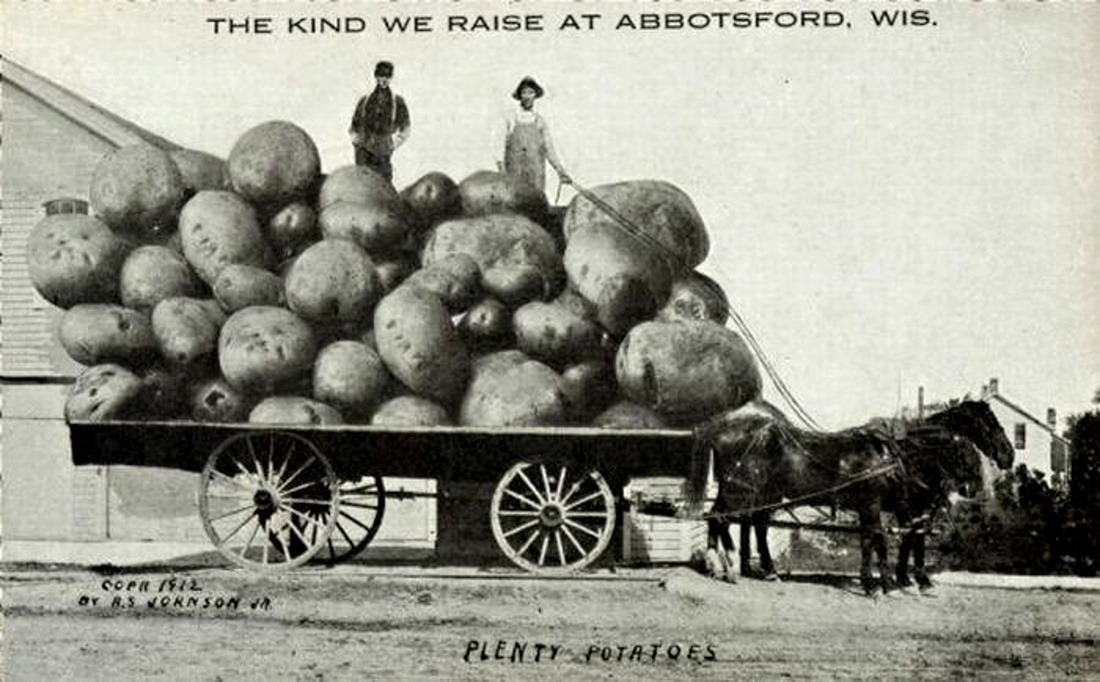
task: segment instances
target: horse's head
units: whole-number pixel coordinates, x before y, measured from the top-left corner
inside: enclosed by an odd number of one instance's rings
[[[968,439],[983,453],[990,458],[1003,470],[1011,469],[1014,458],[1014,448],[987,402],[968,400],[929,417],[928,421],[939,425],[955,434]]]

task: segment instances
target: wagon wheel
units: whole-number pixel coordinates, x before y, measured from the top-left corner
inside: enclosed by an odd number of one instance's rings
[[[306,438],[287,432],[247,432],[233,435],[221,443],[208,458],[200,479],[199,502],[201,518],[205,531],[219,552],[236,564],[259,571],[278,571],[304,564],[325,546],[339,513],[339,482],[327,457]]]
[[[491,503],[491,521],[494,536],[499,547],[510,560],[521,568],[538,573],[560,573],[580,570],[599,557],[608,546],[614,529],[616,514],[615,499],[610,488],[600,473],[594,470],[572,469],[565,464],[538,462],[519,462],[510,468],[497,484]]]
[[[339,489],[340,504],[334,529],[320,550],[313,559],[330,565],[351,559],[365,549],[377,533],[382,521],[385,509],[385,494],[382,478],[378,476],[366,476],[354,481],[341,481]]]

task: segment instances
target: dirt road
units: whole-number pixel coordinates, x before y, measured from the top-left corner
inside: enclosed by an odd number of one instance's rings
[[[260,578],[242,572],[216,569],[107,575],[81,570],[3,572],[3,680],[121,679],[254,680],[263,679],[514,679],[536,675],[548,679],[743,679],[1054,678],[1100,676],[1100,591],[999,588],[939,585],[934,596],[863,597],[846,578],[729,585],[713,582],[682,568],[604,571],[584,580],[533,579],[513,572],[350,566]]]

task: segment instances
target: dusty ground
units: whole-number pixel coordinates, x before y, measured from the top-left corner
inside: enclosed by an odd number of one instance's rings
[[[780,583],[715,583],[682,568],[602,571],[588,578],[567,580],[534,579],[506,570],[346,566],[268,578],[222,569],[133,572],[110,576],[82,570],[7,570],[2,573],[4,620],[2,680],[186,679],[191,680],[308,679],[511,679],[534,675],[549,679],[764,679],[1030,678],[1100,677],[1100,591],[1093,589],[1015,589],[940,584],[933,596],[863,597],[849,579],[810,578]],[[171,577],[185,590],[159,592]],[[214,608],[218,600],[239,599],[238,606]]]

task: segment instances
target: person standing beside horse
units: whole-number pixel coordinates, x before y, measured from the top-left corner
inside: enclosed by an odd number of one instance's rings
[[[393,170],[391,159],[393,152],[408,139],[411,129],[409,113],[405,100],[390,89],[390,82],[394,74],[394,65],[388,61],[380,61],[375,66],[374,75],[377,87],[368,95],[361,98],[357,104],[349,130],[355,154],[355,164],[371,168],[392,182]]]
[[[546,184],[545,168],[547,161],[557,173],[561,184],[569,184],[573,181],[566,172],[554,146],[548,125],[543,117],[534,110],[535,100],[543,96],[545,90],[531,77],[527,76],[520,81],[512,95],[519,103],[519,107],[506,119],[505,128],[503,162],[498,162],[498,167],[506,173],[522,180],[544,192]]]

